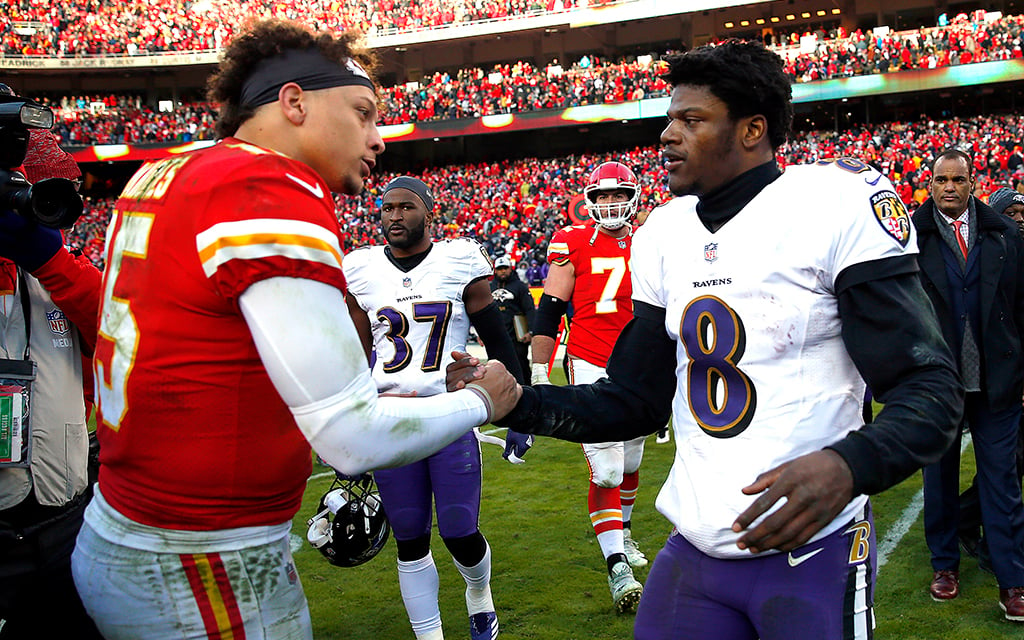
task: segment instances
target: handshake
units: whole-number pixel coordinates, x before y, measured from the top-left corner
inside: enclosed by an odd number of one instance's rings
[[[499,420],[508,414],[515,406],[522,394],[522,389],[514,377],[507,370],[501,362],[494,360],[481,364],[479,359],[472,356],[467,352],[455,350],[450,353],[455,360],[446,368],[446,384],[448,392],[468,388],[483,398],[488,407],[489,413],[488,423]]]

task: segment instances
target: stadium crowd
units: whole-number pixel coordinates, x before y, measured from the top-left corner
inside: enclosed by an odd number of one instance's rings
[[[418,82],[382,88],[381,123],[388,125],[513,113],[653,98],[669,95],[659,59],[666,51],[647,56],[628,56],[612,60],[586,55],[565,68],[556,61],[544,68],[522,61],[485,68],[476,67],[427,75]],[[840,27],[827,33],[779,35],[776,50],[786,58],[786,68],[795,83],[877,73],[933,68],[1022,57],[1021,32],[1024,16],[1006,16],[988,23],[980,16],[959,15],[947,25],[910,32],[877,34],[858,30],[848,35]],[[83,145],[189,141],[211,139],[216,108],[205,102],[186,102],[172,105],[172,111],[161,111],[143,103],[141,96],[35,96],[54,108],[58,123],[55,132],[65,145]],[[813,51],[801,53],[800,37],[815,37]]]
[[[481,0],[475,3],[456,0],[375,0],[371,2],[343,2],[339,0],[289,0],[282,2],[267,0],[208,0],[202,3],[183,0],[68,0],[60,3],[36,0],[9,0],[0,14],[0,48],[4,54],[33,56],[131,55],[167,52],[216,50],[223,47],[237,29],[255,18],[282,18],[305,21],[318,28],[335,32],[354,28],[369,34],[403,32],[477,21],[506,19],[600,4],[610,4],[616,0]]]
[[[589,171],[599,163],[615,158],[633,168],[641,180],[641,209],[652,209],[667,197],[657,147],[649,146],[614,153],[435,167],[419,175],[434,191],[439,222],[434,233],[439,237],[471,236],[479,240],[492,256],[508,255],[519,263],[544,262],[547,240],[554,230],[568,223],[567,210]],[[846,155],[875,165],[895,184],[902,199],[912,210],[928,197],[929,161],[941,150],[955,145],[974,157],[977,180],[975,194],[982,199],[999,185],[1024,186],[1024,157],[1019,143],[1024,117],[1015,115],[991,115],[977,118],[886,123],[839,132],[798,132],[782,150],[780,161],[783,165],[812,162]],[[338,214],[341,219],[346,250],[380,241],[378,215],[381,190],[395,175],[372,175],[363,194],[338,200]],[[113,206],[113,199],[86,198],[86,213],[72,234],[72,243],[101,266],[105,231]]]
[[[805,51],[796,33],[787,42],[773,48],[786,60],[786,71],[796,83],[914,69],[927,69],[1022,57],[1021,31],[1024,16],[1004,16],[992,21],[986,21],[984,11],[971,15],[959,14],[946,24],[912,31],[876,33],[857,30],[849,34],[841,27],[826,33],[819,31],[813,34],[813,51]]]

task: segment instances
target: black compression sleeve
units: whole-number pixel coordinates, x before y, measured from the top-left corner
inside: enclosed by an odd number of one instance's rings
[[[482,309],[467,316],[483,342],[489,359],[495,359],[503,363],[508,371],[513,375],[520,384],[526,384],[526,380],[519,363],[512,340],[505,328],[504,320],[496,305],[492,302]]]
[[[568,307],[568,302],[548,294],[543,294],[540,299],[534,322],[533,331],[533,335],[543,335],[553,338],[557,338],[558,327],[561,319]]]
[[[851,285],[839,294],[839,310],[845,347],[874,395],[884,406],[874,420],[830,447],[844,458],[853,473],[855,494],[876,494],[900,482],[918,469],[938,460],[952,442],[962,414],[964,392],[951,355],[942,336],[936,316],[916,274],[906,273]]]
[[[668,423],[675,388],[676,344],[664,331],[664,310],[634,301],[634,318],[625,328],[617,340],[607,368],[608,377],[588,385],[524,387],[522,398],[512,413],[495,423],[523,433],[546,435],[575,442],[597,442],[622,441],[656,432]]]

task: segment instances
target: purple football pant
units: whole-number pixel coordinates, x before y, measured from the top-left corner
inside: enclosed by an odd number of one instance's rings
[[[647,579],[636,617],[635,640],[847,640],[867,640],[873,637],[874,618],[872,605],[876,560],[873,520],[868,507],[865,519],[852,521],[829,536],[793,551],[746,559],[718,559],[703,554],[675,531],[657,556]]]
[[[442,538],[457,538],[471,535],[478,530],[481,495],[481,457],[479,445],[474,433],[470,431],[451,444],[425,459],[402,467],[375,471],[374,475],[388,519],[397,540],[411,540],[430,534],[434,500],[436,505],[439,532]]]

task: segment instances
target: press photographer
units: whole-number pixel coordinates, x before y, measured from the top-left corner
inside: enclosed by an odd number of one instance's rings
[[[88,443],[85,394],[83,388],[83,357],[90,357],[96,341],[100,272],[89,262],[66,251],[58,227],[71,226],[81,213],[82,205],[75,183],[82,175],[72,158],[59,147],[49,130],[53,117],[49,109],[15,96],[5,85],[0,85],[0,621],[0,640],[47,637],[92,639],[100,637],[80,602],[70,572],[70,558],[90,493],[87,477]]]

